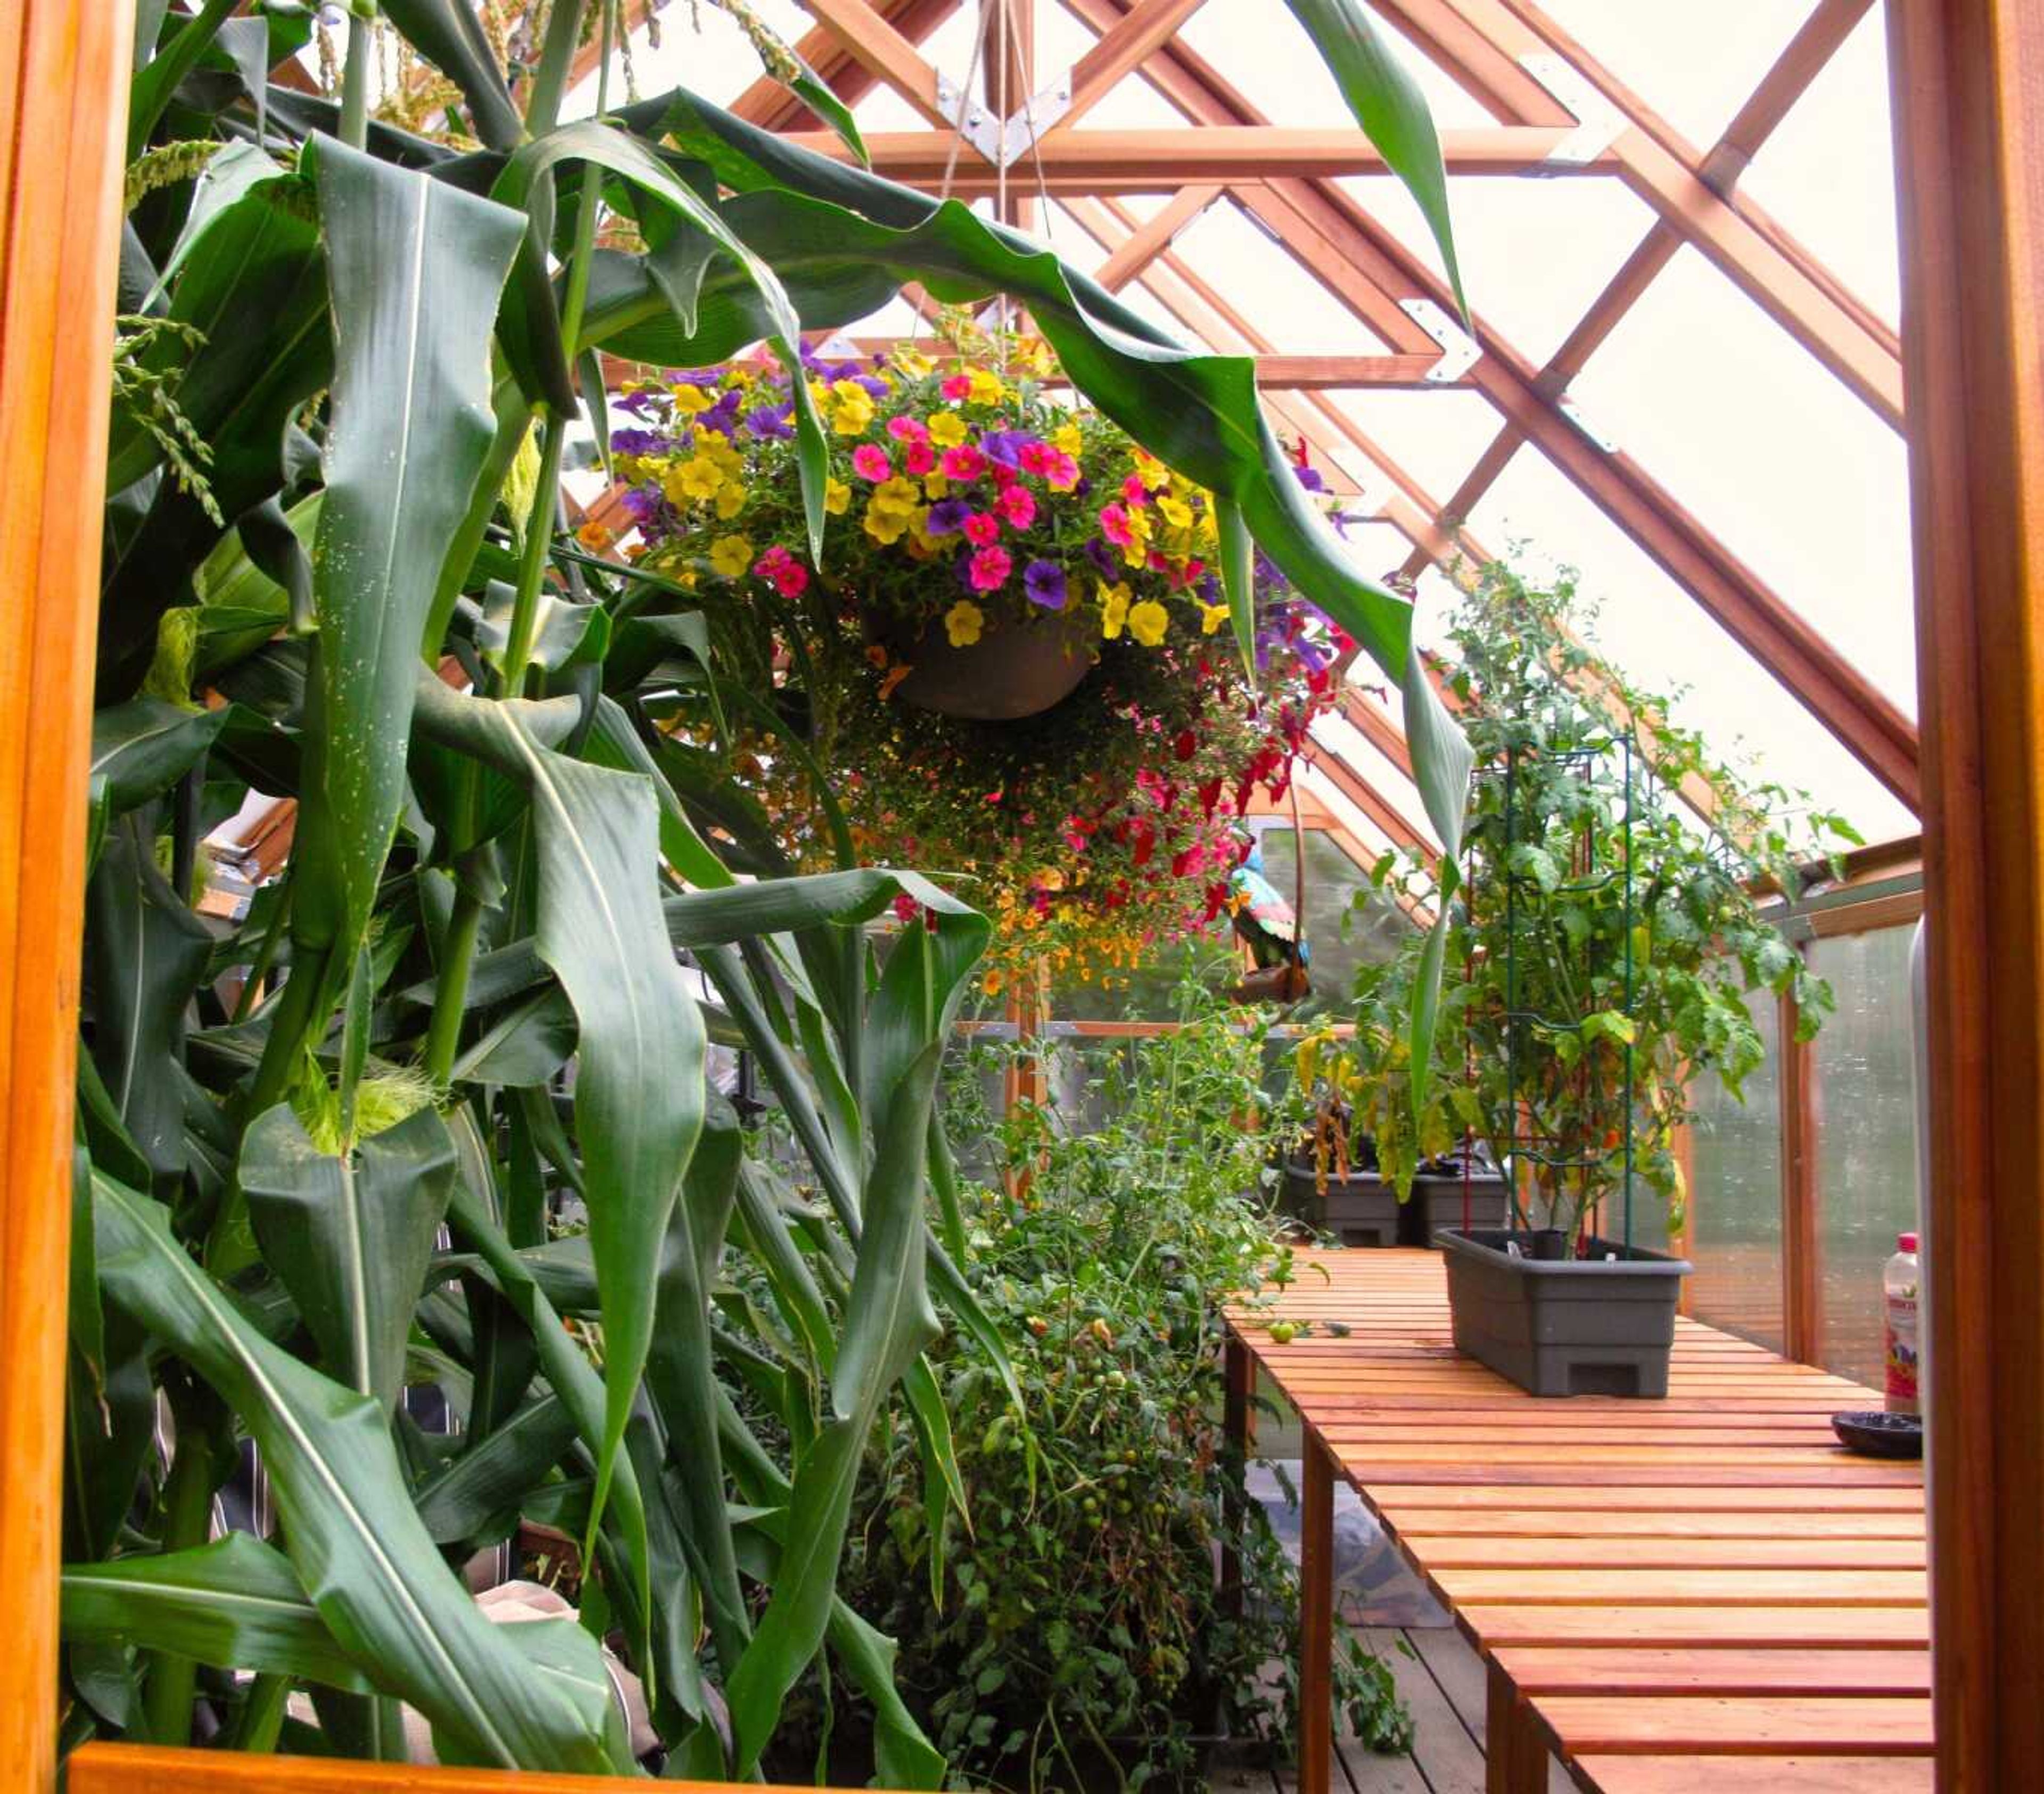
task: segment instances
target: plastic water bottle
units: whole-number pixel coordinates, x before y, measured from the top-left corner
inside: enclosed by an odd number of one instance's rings
[[[1898,1251],[1887,1261],[1884,1271],[1885,1354],[1885,1408],[1891,1413],[1914,1415],[1919,1412],[1918,1323],[1920,1276],[1917,1234],[1906,1231],[1898,1236]]]

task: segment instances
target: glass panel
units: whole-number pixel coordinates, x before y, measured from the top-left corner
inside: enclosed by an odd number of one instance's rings
[[[1879,1389],[1882,1377],[1882,1266],[1895,1250],[1897,1234],[1917,1225],[1915,1121],[1909,966],[1912,928],[1903,926],[1814,943],[1812,964],[1831,984],[1838,1008],[1814,1041],[1815,1177],[1820,1237],[1818,1355],[1826,1366]]]
[[[1781,1351],[1785,1343],[1783,1306],[1781,1120],[1778,1005],[1765,993],[1748,1002],[1766,1049],[1767,1060],[1744,1083],[1742,1104],[1713,1075],[1700,1079],[1694,1092],[1690,1255],[1696,1269],[1689,1289],[1691,1313],[1700,1320]]]
[[[1369,887],[1368,868],[1358,866],[1324,830],[1308,828],[1305,832],[1304,931],[1314,992],[1312,1010],[1330,1010],[1346,1020],[1356,970],[1363,963],[1389,960],[1412,924],[1397,906]],[[1294,834],[1290,826],[1280,824],[1260,832],[1266,876],[1289,904],[1295,900],[1297,864]]]

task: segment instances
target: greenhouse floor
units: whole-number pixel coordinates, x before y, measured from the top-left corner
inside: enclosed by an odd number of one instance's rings
[[[1334,1794],[1484,1794],[1487,1684],[1482,1661],[1380,1529],[1352,1489],[1343,1485],[1335,1492],[1334,1536],[1337,1614],[1389,1666],[1412,1717],[1415,1743],[1409,1757],[1377,1754],[1348,1736],[1339,1736]],[[1219,1763],[1208,1773],[1212,1794],[1294,1794],[1294,1770]],[[1252,1469],[1250,1486],[1289,1552],[1297,1554],[1298,1512],[1274,1470]],[[1281,1402],[1272,1402],[1273,1416],[1259,1423],[1260,1442],[1278,1462],[1292,1489],[1298,1485],[1297,1419]],[[1564,1794],[1576,1785],[1557,1761],[1550,1757],[1549,1794]]]

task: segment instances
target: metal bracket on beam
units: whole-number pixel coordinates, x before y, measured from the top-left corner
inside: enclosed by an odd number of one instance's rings
[[[1556,409],[1587,440],[1604,453],[1613,455],[1619,451],[1618,441],[1589,417],[1575,399],[1565,394],[1555,399]]]
[[[1520,57],[1520,64],[1577,120],[1576,128],[1558,142],[1545,159],[1546,165],[1556,168],[1580,167],[1595,161],[1628,127],[1630,121],[1561,56],[1531,52]]]
[[[1010,168],[1028,158],[1037,140],[1070,111],[1073,93],[1071,72],[1068,70],[1055,82],[1031,98],[1012,116],[1004,121],[944,75],[937,76],[938,110],[952,122],[963,141],[997,169]]]
[[[1439,359],[1425,371],[1424,379],[1431,384],[1458,384],[1481,356],[1480,344],[1435,302],[1423,297],[1400,300],[1400,308],[1435,341],[1441,352]]]

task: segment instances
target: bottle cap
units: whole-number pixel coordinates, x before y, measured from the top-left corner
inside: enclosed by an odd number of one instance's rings
[[[1919,1250],[1919,1235],[1912,1231],[1900,1233],[1898,1238],[1898,1249],[1904,1253],[1914,1254]]]

